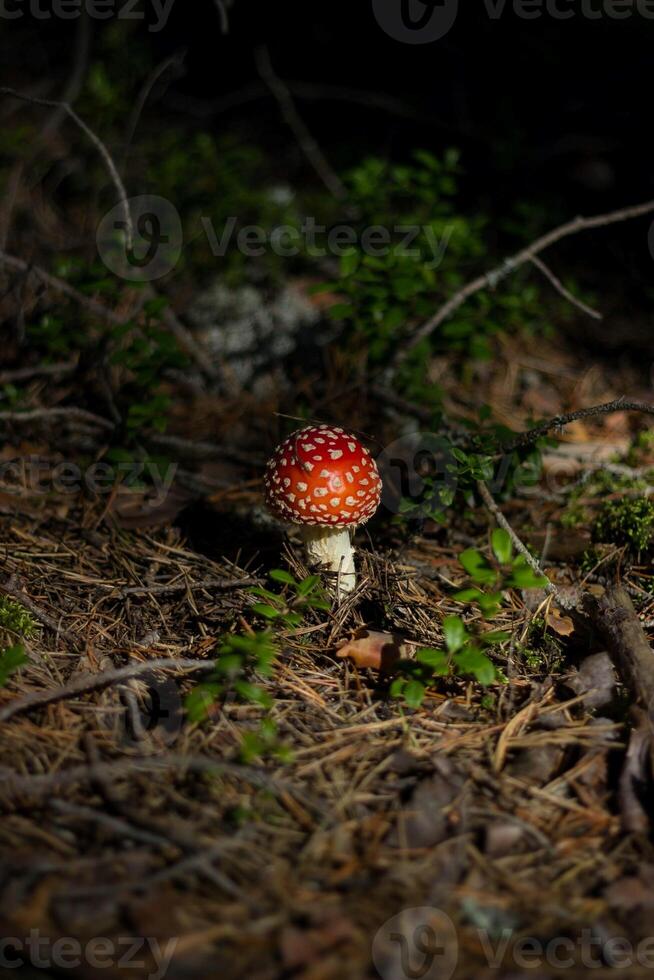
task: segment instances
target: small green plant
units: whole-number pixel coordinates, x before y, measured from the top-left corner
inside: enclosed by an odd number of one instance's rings
[[[218,648],[213,674],[206,682],[197,686],[186,698],[186,710],[191,722],[202,722],[207,719],[217,702],[231,696],[256,705],[269,712],[273,704],[272,697],[255,679],[269,677],[273,674],[278,651],[278,643],[273,630],[261,631],[250,630],[240,635],[227,634]],[[254,587],[251,592],[264,601],[253,603],[250,608],[253,614],[272,624],[279,630],[295,630],[304,620],[305,614],[310,610],[328,611],[330,604],[317,576],[312,575],[299,582],[286,570],[278,569],[270,572],[270,579],[284,587],[280,594],[264,587]],[[242,760],[248,762],[265,755],[272,755],[283,760],[289,757],[288,749],[278,740],[276,724],[269,714],[265,714],[257,730],[245,733],[240,750]]]
[[[28,661],[23,645],[15,645],[4,649],[0,654],[0,687],[4,687],[12,674]]]
[[[408,707],[416,708],[421,704],[428,687],[439,679],[455,676],[471,677],[484,686],[504,678],[487,653],[507,640],[511,634],[503,630],[470,631],[460,617],[453,615],[445,618],[443,625],[445,649],[424,648],[417,651],[415,659],[402,661],[399,665],[400,675],[391,683],[391,696],[403,698]],[[514,556],[510,535],[502,529],[495,529],[491,537],[493,564],[477,549],[468,549],[459,556],[459,560],[475,585],[455,593],[454,598],[463,603],[476,603],[485,619],[491,619],[498,613],[506,589],[543,587],[547,580],[535,574],[522,555]]]
[[[19,603],[5,596],[0,596],[0,630],[4,631],[25,639],[31,639],[36,633],[39,626],[27,609]]]
[[[476,634],[469,632],[459,616],[447,616],[442,623],[446,649],[423,648],[418,650],[414,660],[403,661],[400,666],[401,675],[392,682],[390,690],[391,697],[402,698],[411,709],[421,705],[428,688],[436,679],[453,676],[469,676],[485,687],[498,679],[499,672],[485,651],[507,640],[510,634],[499,630]]]
[[[624,545],[633,552],[642,552],[650,546],[654,532],[654,503],[645,497],[625,497],[619,500],[606,502],[602,507],[596,519],[592,529],[593,540],[597,542],[610,543],[617,545]]]

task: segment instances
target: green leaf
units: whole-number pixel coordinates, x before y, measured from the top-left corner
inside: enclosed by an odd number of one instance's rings
[[[267,599],[269,602],[282,607],[285,605],[283,598],[279,595],[268,590],[263,587],[254,587],[250,589],[251,594]]]
[[[484,685],[488,685],[494,681],[496,677],[496,671],[492,662],[482,651],[477,648],[472,646],[468,646],[454,657],[457,668],[463,673],[470,674],[475,677],[478,682]]]
[[[273,580],[285,584],[294,586],[297,584],[295,579],[288,571],[281,569],[274,569],[269,572],[269,577]]]
[[[501,528],[498,528],[493,531],[491,539],[492,549],[495,556],[500,564],[507,564],[511,561],[513,549],[511,538],[507,531]]]
[[[467,639],[467,634],[462,620],[457,616],[447,616],[443,622],[443,631],[447,647],[450,653],[455,653],[463,646]]]
[[[446,676],[449,672],[449,659],[446,653],[442,650],[428,648],[424,648],[417,651],[415,659],[420,663],[424,664],[432,669],[434,674],[438,676]]]
[[[459,560],[464,569],[466,570],[473,580],[482,584],[489,584],[495,581],[496,575],[484,557],[476,549],[470,548],[462,552],[459,556]]]
[[[299,583],[297,585],[297,594],[300,596],[307,596],[320,582],[319,576],[315,575],[310,575]]]
[[[210,710],[215,704],[219,691],[218,685],[204,684],[206,685],[199,685],[186,696],[185,703],[185,708],[190,721],[193,723],[199,723],[205,721],[209,714]]]
[[[417,709],[422,705],[426,691],[425,686],[422,682],[415,680],[411,680],[406,683],[402,692],[405,701],[409,707]]]
[[[456,601],[463,603],[466,603],[479,600],[484,594],[479,588],[472,587],[466,589],[460,590],[453,594],[452,598]]]
[[[28,662],[28,658],[22,645],[18,644],[7,648],[0,654],[0,687],[6,684],[11,674]]]
[[[263,603],[256,603],[251,606],[252,611],[256,614],[268,619],[278,618],[280,614],[279,610],[270,605]]]

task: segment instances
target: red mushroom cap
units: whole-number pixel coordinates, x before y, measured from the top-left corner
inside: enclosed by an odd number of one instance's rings
[[[266,503],[270,510],[286,521],[312,525],[328,525],[335,528],[361,524],[373,515],[379,504],[381,492],[381,481],[376,464],[369,452],[356,437],[337,427],[324,424],[297,430],[278,446],[267,465],[264,481]]]

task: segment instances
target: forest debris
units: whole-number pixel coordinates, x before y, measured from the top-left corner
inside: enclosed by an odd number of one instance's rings
[[[584,702],[587,708],[592,709],[600,708],[608,704],[613,700],[617,680],[614,667],[610,657],[605,651],[585,657],[578,670],[567,682],[574,692],[579,695],[584,695]]]
[[[350,657],[358,668],[370,668],[390,673],[397,660],[406,656],[407,652],[406,642],[399,636],[382,632],[364,630],[357,631],[353,638],[342,643],[338,648],[337,657],[342,658]]]
[[[569,636],[574,632],[575,628],[573,620],[568,616],[564,616],[557,607],[552,605],[549,610],[546,617],[547,626],[560,636]]]
[[[616,585],[607,589],[604,595],[595,600],[589,596],[585,602],[585,607],[598,631],[603,637],[619,672],[630,688],[634,697],[645,707],[651,725],[654,721],[654,655],[629,595],[622,586]]]
[[[619,799],[622,823],[628,833],[647,834],[649,830],[649,818],[638,792],[639,788],[644,788],[651,780],[650,760],[652,743],[651,720],[642,712],[634,708],[634,712],[640,723],[632,730],[624,763],[619,782]]]
[[[462,794],[465,780],[463,775],[448,758],[438,759],[438,769],[430,776],[422,779],[417,784],[406,807],[399,813],[397,826],[391,830],[386,841],[389,846],[415,848],[432,847],[446,838],[455,824],[460,825],[465,819],[465,801],[460,801],[458,808],[454,809],[453,805]]]

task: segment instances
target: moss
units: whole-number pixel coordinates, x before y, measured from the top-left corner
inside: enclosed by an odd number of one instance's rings
[[[27,639],[31,638],[36,633],[38,625],[31,615],[21,604],[6,597],[0,597],[0,631],[4,631],[21,637]]]
[[[648,548],[654,534],[654,505],[649,499],[642,497],[632,498],[626,497],[619,500],[606,502],[602,508],[596,519],[592,529],[593,540],[618,545],[625,545],[631,550],[639,552]]]

